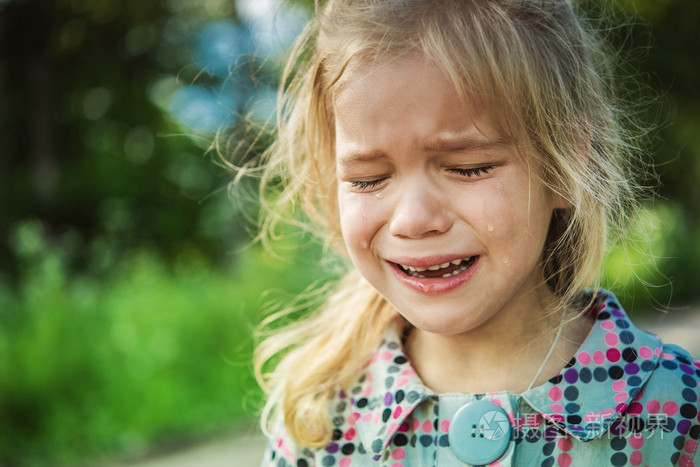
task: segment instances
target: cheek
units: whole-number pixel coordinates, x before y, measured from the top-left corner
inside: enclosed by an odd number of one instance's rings
[[[528,263],[539,260],[541,257],[550,223],[552,209],[548,200],[536,191],[530,192],[524,189],[518,190],[514,193],[509,193],[507,189],[503,189],[503,205],[501,215],[497,221],[501,223],[506,245],[510,252],[509,259],[518,263],[518,259]]]
[[[448,194],[452,200],[458,200],[455,208],[459,214],[471,227],[478,236],[484,239],[496,239],[506,235],[511,231],[514,221],[514,213],[518,211],[514,207],[512,202],[502,188],[500,182],[495,182],[478,190],[458,191]]]
[[[360,196],[344,193],[339,193],[338,202],[339,215],[341,231],[347,249],[351,252],[358,249],[366,249],[374,233],[375,228],[372,225],[377,223],[372,218],[375,211],[371,203],[366,196]]]
[[[515,251],[525,249],[529,251],[534,247],[539,245],[547,231],[551,214],[548,202],[536,193],[532,193],[532,201],[529,197],[530,193],[526,187],[509,186],[496,181],[489,189],[479,193],[473,193],[461,202],[463,214],[470,218],[472,226],[480,233],[487,245]]]
[[[505,234],[507,232],[512,216],[512,204],[508,202],[502,191],[500,182],[496,189],[480,198],[478,208],[482,215],[478,220],[478,229],[482,232],[484,232],[490,236],[497,236]]]

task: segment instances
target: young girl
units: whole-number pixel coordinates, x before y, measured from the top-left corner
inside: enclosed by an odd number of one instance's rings
[[[630,214],[637,193],[635,148],[611,89],[615,84],[594,37],[585,31],[567,0],[329,0],[300,38],[284,78],[286,98],[277,141],[268,154],[262,192],[274,195],[267,227],[273,230],[285,203],[301,206],[314,227],[353,264],[317,313],[272,332],[258,348],[256,369],[269,397],[263,420],[271,441],[264,466],[407,465],[415,466],[510,465],[692,465],[700,430],[698,415],[700,365],[684,351],[634,327],[611,292],[586,288],[596,280],[610,232]]]

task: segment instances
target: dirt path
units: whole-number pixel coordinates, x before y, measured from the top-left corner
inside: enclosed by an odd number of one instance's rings
[[[257,428],[253,427],[226,438],[219,439],[185,451],[171,454],[151,460],[132,463],[125,463],[114,465],[114,467],[252,467],[260,465],[266,442],[264,438]],[[639,317],[631,316],[638,327],[651,331],[660,336],[665,342],[674,343],[686,348],[695,356],[700,356],[700,308],[684,310],[676,310],[666,314],[659,312]]]
[[[112,467],[249,467],[260,466],[267,441],[257,427],[251,427],[223,438],[214,440],[193,448],[176,452],[152,459],[127,463],[113,464]]]

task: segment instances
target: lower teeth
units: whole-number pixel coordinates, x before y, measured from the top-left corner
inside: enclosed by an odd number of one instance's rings
[[[459,268],[450,273],[445,274],[440,277],[444,278],[449,278],[457,275],[467,270],[469,266],[473,263],[473,259],[471,258],[462,264]],[[411,276],[419,278],[426,278],[426,276],[415,271],[404,270],[405,273]]]
[[[467,267],[465,266],[461,266],[460,268],[456,270],[451,273],[446,274],[441,277],[446,278],[447,278],[455,276],[461,273],[462,272],[466,271]]]

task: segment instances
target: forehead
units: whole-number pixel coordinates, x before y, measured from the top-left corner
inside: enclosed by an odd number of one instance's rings
[[[458,98],[457,89],[447,76],[436,63],[417,51],[395,57],[389,57],[366,59],[355,57],[348,62],[342,74],[331,88],[331,96],[336,107],[348,101],[354,101],[360,95],[375,95],[380,91],[385,96],[388,89],[392,97],[399,97],[432,87],[434,91],[446,92],[453,95],[449,97]]]
[[[452,80],[433,62],[421,54],[412,54],[389,60],[356,63],[345,72],[333,90],[333,106],[337,152],[340,156],[350,146],[366,146],[372,148],[401,137],[401,144],[426,146],[434,141],[468,133],[475,139],[481,137],[504,139],[492,122],[490,113],[467,96],[459,93]]]

